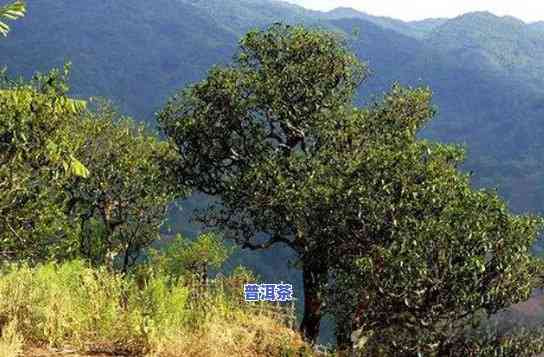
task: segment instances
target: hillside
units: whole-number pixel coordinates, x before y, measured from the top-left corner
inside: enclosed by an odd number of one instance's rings
[[[372,16],[360,11],[350,8],[339,7],[328,12],[316,15],[317,17],[321,17],[332,20],[343,19],[359,19],[367,21],[383,28],[393,30],[404,35],[407,35],[418,39],[422,39],[431,31],[440,25],[446,20],[442,19],[431,19],[419,21],[407,22],[386,17]]]
[[[530,178],[522,172],[533,172],[533,179],[541,175],[541,167],[536,160],[543,126],[538,119],[543,115],[543,94],[516,78],[510,78],[489,69],[481,71],[478,66],[469,66],[457,61],[457,57],[453,57],[426,43],[357,19],[333,20],[334,26],[341,28],[347,32],[355,28],[360,29],[360,35],[351,41],[351,46],[360,58],[366,59],[374,75],[360,90],[360,99],[385,91],[393,81],[398,80],[404,84],[430,86],[434,93],[434,98],[438,108],[438,115],[425,131],[425,136],[443,141],[466,144],[469,153],[466,168],[475,172],[475,184],[489,186],[500,186],[501,191],[510,201],[516,210],[540,210],[541,189],[533,184],[519,183]],[[484,66],[486,62],[480,62],[479,66]]]
[[[2,63],[8,66],[10,72],[29,76],[36,70],[45,71],[69,61],[73,62],[72,88],[75,95],[84,97],[101,96],[112,98],[126,111],[143,120],[149,119],[154,111],[158,109],[167,96],[183,84],[197,80],[214,64],[229,59],[236,45],[237,37],[224,29],[199,8],[176,0],[156,0],[151,7],[147,1],[137,0],[129,4],[108,1],[88,2],[58,1],[38,1],[29,3],[28,10],[30,15],[15,24],[9,40],[0,42]],[[98,27],[96,19],[101,19]]]
[[[377,25],[382,20],[362,14],[360,18],[326,20],[325,17],[354,16],[361,13],[346,9],[339,9],[328,14],[309,11],[283,2],[248,0],[240,1],[215,1],[161,0],[150,6],[145,1],[138,0],[126,5],[114,2],[99,1],[93,4],[46,0],[29,4],[29,16],[15,24],[10,39],[0,43],[3,63],[7,65],[11,73],[30,75],[36,70],[44,71],[69,60],[73,62],[72,90],[78,96],[103,96],[111,98],[125,111],[141,120],[153,122],[152,115],[174,91],[200,78],[212,65],[229,62],[235,50],[239,36],[250,28],[277,21],[304,22],[341,30],[351,35],[354,29],[359,29],[359,36],[350,40],[360,59],[368,62],[374,74],[361,90],[362,97],[382,92],[395,81],[413,85],[431,85],[440,114],[428,130],[430,138],[465,143],[471,153],[468,167],[475,170],[477,182],[488,185],[501,185],[503,194],[510,199],[517,210],[540,209],[540,189],[525,182],[529,177],[520,178],[520,159],[533,170],[539,166],[531,157],[539,151],[539,134],[542,126],[538,119],[543,110],[543,91],[537,90],[543,76],[544,37],[517,20],[484,13],[469,14],[455,19],[422,21],[415,25],[434,29],[425,41],[418,40],[408,33]],[[505,170],[505,160],[517,161]],[[100,27],[96,27],[96,18],[102,18]]]
[[[431,46],[452,58],[456,58],[459,63],[466,67],[472,67],[480,71],[486,71],[495,72],[506,77],[515,78],[523,81],[527,84],[539,89],[543,88],[544,68],[544,33],[535,30],[535,28],[526,24],[520,20],[510,17],[498,17],[490,13],[480,12],[464,15],[447,21],[432,31],[426,39]]]
[[[152,276],[128,277],[88,266],[80,260],[62,264],[47,263],[31,269],[27,267],[3,267],[0,283],[0,294],[4,299],[0,307],[1,322],[0,357],[104,356],[190,357],[265,356],[294,356],[294,351],[306,352],[303,356],[311,356],[311,348],[303,342],[287,320],[290,316],[289,310],[281,306],[251,305],[244,303],[241,284],[248,278],[242,272],[211,280],[208,286],[194,293],[195,283],[188,274],[175,283],[157,270]],[[146,283],[143,289],[137,287],[137,279],[144,279]],[[119,304],[124,298],[125,305]]]
[[[0,42],[3,63],[7,65],[11,73],[30,75],[36,70],[44,71],[68,60],[73,62],[72,92],[80,96],[104,96],[114,99],[124,110],[142,120],[153,122],[152,115],[174,91],[200,78],[214,64],[229,62],[235,50],[239,34],[249,28],[280,20],[312,22],[316,13],[283,2],[246,0],[242,3],[233,1],[194,1],[160,0],[152,6],[141,0],[134,1],[128,6],[113,2],[99,1],[93,4],[46,0],[29,4],[29,16],[14,25],[10,39]],[[530,57],[531,49],[544,47],[544,42],[516,20],[500,18],[485,13],[468,15],[447,21],[433,31],[429,40],[421,41],[362,19],[339,19],[325,22],[330,28],[341,29],[350,35],[357,28],[360,36],[351,39],[351,45],[361,59],[368,62],[374,75],[361,89],[361,100],[371,94],[383,92],[394,81],[415,85],[431,85],[440,114],[429,129],[429,137],[450,141],[465,142],[471,152],[470,159],[481,161],[483,157],[494,161],[471,166],[482,183],[498,185],[513,170],[487,166],[510,159],[518,159],[522,156],[530,162],[527,152],[538,152],[539,117],[544,109],[542,94],[523,80],[506,75],[501,63],[494,59],[492,49],[502,46],[513,48],[527,34],[527,51],[523,52],[523,57]],[[532,203],[514,201],[517,209],[540,209]],[[517,185],[503,191],[508,197],[515,197]],[[523,184],[523,190],[532,189],[530,197],[534,197],[538,190]],[[479,46],[469,51],[465,49],[467,42]],[[100,27],[96,27],[96,18],[102,18]],[[531,80],[538,82],[543,76],[536,76]],[[488,41],[493,36],[501,41]],[[537,57],[530,62],[539,62]]]
[[[539,21],[541,22],[536,22],[529,25],[532,29],[537,31],[544,32],[544,21]]]

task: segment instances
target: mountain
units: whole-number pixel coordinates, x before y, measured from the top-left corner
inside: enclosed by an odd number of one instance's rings
[[[332,20],[339,19],[344,19],[355,18],[365,20],[386,29],[390,29],[405,35],[408,35],[420,39],[424,38],[431,30],[443,23],[444,19],[430,19],[421,21],[407,22],[387,17],[383,17],[373,16],[351,8],[343,7],[339,7],[328,12],[313,16],[321,17]]]
[[[238,39],[248,29],[279,21],[324,27],[345,33],[351,47],[363,61],[367,61],[374,74],[360,89],[359,102],[368,101],[371,95],[383,92],[395,81],[411,85],[429,85],[434,91],[439,114],[423,134],[428,138],[467,144],[469,154],[466,169],[475,171],[474,181],[478,185],[497,186],[516,211],[544,211],[544,164],[541,159],[544,106],[544,57],[544,34],[514,18],[496,16],[489,13],[472,13],[452,19],[434,19],[412,23],[373,17],[351,9],[340,9],[327,13],[312,11],[279,1],[255,0],[157,0],[152,3],[142,0],[134,0],[129,3],[101,0],[90,3],[61,0],[43,0],[29,3],[28,16],[14,24],[10,37],[0,42],[0,58],[12,74],[30,75],[36,70],[45,71],[69,60],[73,62],[73,94],[84,97],[101,96],[112,98],[123,110],[139,119],[154,123],[153,115],[175,91],[203,77],[210,66],[229,62],[236,50]],[[405,26],[418,26],[428,31],[423,40],[412,34]]]
[[[342,19],[331,22],[335,27],[350,31],[358,28],[361,35],[351,38],[350,45],[359,57],[365,59],[374,73],[370,80],[360,88],[360,102],[374,94],[383,92],[395,81],[414,86],[430,86],[433,91],[439,114],[423,132],[425,137],[442,141],[466,144],[468,151],[466,169],[475,171],[474,181],[477,186],[499,187],[502,195],[508,199],[512,207],[518,211],[530,210],[537,211],[542,209],[543,188],[537,178],[543,174],[542,163],[538,160],[544,126],[540,119],[544,116],[544,93],[518,79],[511,78],[495,70],[481,70],[479,66],[469,66],[425,41],[419,41],[415,39],[358,19]],[[485,62],[481,60],[480,65],[484,66]]]
[[[439,26],[445,23],[448,19],[442,18],[429,18],[431,19],[426,19],[422,20],[414,21],[409,22],[410,25],[415,28],[419,29],[419,31],[425,34],[427,34]]]
[[[319,18],[319,12],[306,9],[283,1],[269,0],[265,1],[255,0],[178,0],[177,7],[188,8],[186,7],[196,8],[215,22],[219,26],[228,32],[231,32],[239,36],[256,26],[263,26],[273,21],[279,21],[293,23],[304,22],[313,18]]]
[[[29,76],[36,70],[45,71],[69,61],[73,63],[72,87],[75,94],[81,96],[105,96],[113,99],[127,112],[141,119],[149,118],[172,92],[183,84],[198,80],[213,64],[228,61],[236,48],[238,37],[221,26],[201,8],[174,0],[154,0],[152,6],[148,1],[134,0],[129,2],[107,1],[86,2],[74,1],[52,1],[47,0],[28,3],[28,16],[13,24],[13,30],[9,38],[0,42],[0,58],[2,65],[6,64],[10,72]]]
[[[534,26],[528,25],[522,21],[512,17],[499,17],[487,12],[474,12],[447,21],[430,32],[425,40],[429,45],[460,62],[462,66],[475,68],[480,71],[495,72],[504,76],[521,80],[538,89],[544,88],[544,32],[537,31]]]
[[[9,73],[29,76],[36,70],[44,71],[61,65],[68,60],[72,61],[72,93],[78,97],[103,96],[113,99],[126,113],[153,124],[153,115],[175,91],[203,77],[211,66],[230,62],[241,35],[250,29],[279,21],[316,26],[342,32],[346,37],[349,46],[372,70],[372,76],[359,90],[357,101],[361,105],[379,96],[396,81],[406,85],[432,87],[439,115],[421,134],[428,139],[465,144],[469,150],[465,169],[474,171],[474,182],[476,186],[497,187],[515,211],[544,212],[544,120],[544,27],[541,23],[527,24],[510,17],[498,17],[489,13],[471,13],[452,19],[434,19],[410,22],[372,16],[347,8],[324,12],[312,11],[279,1],[258,0],[134,0],[127,2],[104,0],[93,1],[41,0],[28,3],[28,16],[14,23],[9,38],[0,40],[0,66],[7,65]],[[275,281],[277,277],[296,283],[300,278],[297,270],[284,268],[291,256],[283,251],[239,257],[238,261],[247,263],[265,278]],[[192,235],[200,228],[188,224],[191,208],[205,205],[203,196],[196,196],[183,204],[184,210],[175,212],[171,223],[173,230]]]
[[[539,21],[541,22],[535,22],[528,25],[533,29],[533,30],[541,32],[544,32],[544,21]]]

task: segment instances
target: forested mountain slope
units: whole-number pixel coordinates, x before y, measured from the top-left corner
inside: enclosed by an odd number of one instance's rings
[[[125,110],[143,120],[150,120],[153,111],[161,105],[166,96],[182,85],[199,79],[212,65],[229,59],[237,44],[237,37],[220,26],[200,8],[174,0],[159,0],[151,2],[139,0],[129,2],[105,1],[88,2],[74,1],[46,1],[32,1],[28,5],[29,15],[14,25],[10,38],[0,43],[1,63],[8,66],[11,73],[30,75],[36,70],[44,71],[68,61],[73,62],[72,89],[74,94],[82,96],[102,96],[114,99]]]
[[[513,17],[498,17],[488,12],[479,12],[464,15],[450,20],[433,30],[427,37],[427,41],[430,45],[458,61],[461,65],[474,68],[480,71],[495,71],[505,76],[522,80],[528,85],[532,85],[538,88],[542,88],[544,76],[544,34],[536,29]]]
[[[358,56],[368,62],[373,73],[369,81],[360,88],[361,98],[368,98],[374,93],[382,93],[395,79],[404,84],[430,86],[434,92],[438,115],[425,132],[426,137],[443,141],[466,144],[468,151],[467,169],[475,171],[475,183],[491,187],[500,186],[501,191],[511,202],[515,210],[539,210],[542,190],[536,181],[530,183],[526,182],[542,174],[538,156],[543,125],[540,119],[544,113],[544,93],[537,90],[519,78],[503,75],[501,71],[482,70],[477,66],[470,66],[458,61],[458,57],[437,49],[431,44],[405,36],[358,19],[333,20],[334,26],[346,30],[359,29],[359,36],[352,37],[351,45]],[[480,62],[478,66],[485,66],[485,62]]]
[[[235,50],[239,36],[250,28],[278,21],[301,22],[343,31],[358,56],[369,64],[374,75],[361,87],[359,101],[367,100],[385,90],[395,81],[412,85],[429,85],[433,89],[439,115],[426,131],[427,137],[453,142],[466,143],[469,153],[467,168],[475,171],[475,183],[490,186],[498,186],[516,210],[541,210],[544,195],[542,162],[540,158],[544,108],[544,91],[540,89],[543,76],[544,36],[536,30],[537,24],[529,25],[512,18],[500,18],[488,13],[476,13],[449,20],[440,19],[408,23],[372,17],[352,10],[341,9],[327,13],[311,11],[284,2],[261,0],[224,1],[157,0],[152,3],[137,0],[126,3],[107,1],[83,2],[43,0],[29,3],[29,16],[14,24],[10,39],[0,42],[1,63],[7,65],[10,73],[29,76],[36,70],[44,71],[69,60],[73,62],[72,92],[80,96],[105,96],[113,99],[127,112],[142,120],[154,122],[153,114],[173,92],[202,77],[212,65],[229,62]],[[408,25],[427,29],[427,38],[419,41],[408,29]]]

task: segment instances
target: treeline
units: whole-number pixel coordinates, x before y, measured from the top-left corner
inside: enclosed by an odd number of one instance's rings
[[[202,246],[180,243],[172,245],[159,260],[148,253],[152,243],[158,240],[170,204],[196,190],[218,198],[220,205],[213,206],[198,216],[200,222],[245,249],[260,250],[282,245],[291,249],[303,274],[304,312],[299,334],[310,343],[316,343],[323,315],[335,317],[338,354],[353,351],[361,355],[451,356],[482,355],[532,355],[544,350],[541,331],[502,333],[489,328],[488,316],[530,297],[534,289],[542,286],[543,264],[530,253],[544,223],[540,217],[512,214],[494,191],[472,189],[469,176],[459,171],[464,155],[462,148],[418,139],[418,134],[435,113],[429,88],[406,88],[395,84],[381,100],[361,108],[353,104],[354,93],[369,72],[336,35],[316,29],[276,24],[264,30],[251,31],[243,37],[233,64],[212,68],[205,79],[175,94],[156,116],[165,139],[119,114],[104,101],[78,101],[67,96],[66,70],[36,76],[31,82],[3,79],[0,95],[0,247],[6,272],[21,263],[39,267],[48,262],[84,261],[89,265],[121,274],[124,279],[141,279],[142,292],[150,281],[149,269],[167,266],[160,274],[206,279],[209,264],[219,266],[225,258],[220,244],[206,239]],[[176,254],[190,267],[186,273],[178,273],[182,265]]]

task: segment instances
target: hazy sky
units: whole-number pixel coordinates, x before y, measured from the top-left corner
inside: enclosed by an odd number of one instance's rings
[[[404,20],[418,20],[433,17],[446,17],[451,18],[467,12],[476,11],[489,11],[499,16],[510,15],[521,19],[527,22],[540,21],[544,20],[544,0],[538,0],[421,0],[414,0],[410,1],[406,0],[284,0],[289,2],[298,4],[310,9],[321,10],[330,10],[340,6],[353,8],[374,15],[386,16]]]

